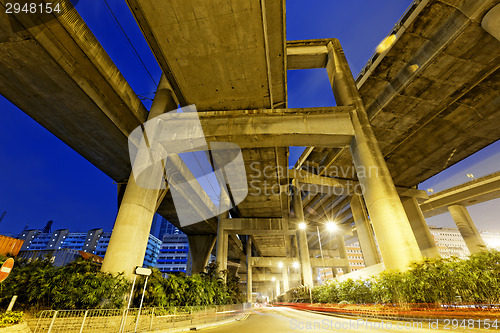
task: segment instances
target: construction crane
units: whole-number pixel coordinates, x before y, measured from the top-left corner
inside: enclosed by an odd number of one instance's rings
[[[53,223],[53,221],[51,220],[49,221],[48,221],[44,228],[42,230],[43,233],[50,233],[51,231],[51,227]]]

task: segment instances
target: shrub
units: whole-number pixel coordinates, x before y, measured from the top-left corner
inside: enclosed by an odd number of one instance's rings
[[[17,324],[23,321],[23,312],[17,311],[11,311],[9,312],[0,313],[0,328],[1,328]]]
[[[342,282],[333,281],[318,287],[312,291],[314,302],[333,303],[346,302],[359,304],[364,303],[396,303],[400,304],[415,303],[453,303],[459,300],[470,303],[500,303],[500,252],[495,250],[479,252],[473,255],[466,260],[461,260],[455,257],[434,259],[426,258],[410,265],[410,269],[404,272],[392,270],[387,270],[376,276],[365,280],[355,280],[349,279]]]

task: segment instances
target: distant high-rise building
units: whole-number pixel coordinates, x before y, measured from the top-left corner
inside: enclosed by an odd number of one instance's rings
[[[188,259],[189,247],[187,236],[184,234],[181,233],[177,234],[164,234],[159,256],[157,263],[157,267],[165,278],[170,273],[182,272],[186,273],[187,263]]]
[[[448,258],[453,256],[462,259],[466,259],[470,254],[469,250],[463,238],[458,229],[452,228],[429,226],[429,229],[433,237],[441,257]],[[365,268],[365,265],[361,249],[357,238],[353,238],[346,242],[346,248],[349,261],[349,265],[352,272]],[[480,231],[480,234],[488,249],[500,249],[500,233],[496,233],[484,231]],[[322,274],[320,270],[318,270],[318,277],[322,279]]]
[[[162,218],[159,214],[155,214],[153,217],[150,232],[150,234],[158,238],[160,238],[157,236],[159,236],[157,232],[158,222]]]
[[[161,247],[162,241],[150,234],[149,237],[147,246],[143,263],[143,266],[148,267],[156,267]]]
[[[49,233],[45,233],[38,230],[24,230],[18,238],[25,240],[21,248],[21,252],[48,250],[63,250],[65,249],[82,251],[104,257],[111,237],[111,232],[105,232],[101,229],[92,229],[87,232],[71,232],[67,229],[62,229]],[[161,241],[151,234],[149,238],[143,265],[152,267],[156,266],[156,262],[160,251]],[[29,254],[25,254],[26,258],[31,256]],[[68,252],[56,252],[59,253],[70,253]]]
[[[143,266],[148,267],[156,267],[161,245],[161,241],[153,235],[149,234],[148,242],[143,262]],[[102,257],[104,257],[108,247],[111,236],[111,232],[103,232],[99,239],[94,253]]]
[[[158,238],[162,240],[164,235],[169,234],[182,234],[182,232],[176,227],[164,218],[160,216],[158,217],[161,219],[161,223],[160,227],[159,236]]]
[[[24,240],[24,242],[21,248],[21,251],[25,250],[29,250],[30,247],[35,239],[35,238],[40,232],[41,231],[36,229],[32,229],[30,230],[24,230],[18,238]]]

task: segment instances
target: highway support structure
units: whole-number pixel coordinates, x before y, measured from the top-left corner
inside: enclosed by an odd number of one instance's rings
[[[480,235],[469,214],[466,207],[457,204],[448,206],[448,209],[460,232],[471,254],[477,253],[481,251],[486,250],[486,246]]]
[[[358,184],[362,189],[362,196],[348,190],[343,200],[350,204],[354,222],[368,266],[377,264],[379,260],[375,250],[372,227],[386,268],[395,269],[406,269],[409,263],[435,251],[429,241],[429,235],[415,199],[403,199],[404,206],[400,197],[401,191],[413,190],[396,188],[387,168],[341,47],[337,39],[327,40],[328,55],[326,68],[338,107],[332,108],[261,110],[230,112],[203,112],[200,119],[209,142],[230,140],[234,135],[236,142],[246,147],[262,147],[266,145],[287,147],[297,142],[311,146],[331,146],[350,149],[358,175]],[[144,252],[148,232],[161,194],[159,190],[149,190],[138,187],[132,174],[127,185],[103,267],[104,271],[115,273],[124,271],[126,277],[130,278],[133,267],[142,265],[142,256],[136,254]],[[298,176],[291,179],[294,218],[289,220],[288,230],[282,226],[267,228],[250,228],[243,224],[246,219],[230,219],[227,212],[218,215],[216,256],[221,270],[227,269],[228,233],[232,230],[240,235],[257,234],[261,232],[294,235],[297,241],[302,285],[313,287],[312,267],[324,267],[326,261],[329,267],[341,267],[348,272],[349,268],[343,235],[337,236],[337,246],[340,258],[310,258],[307,231],[296,226],[306,220],[301,193],[302,179]],[[158,90],[148,119],[176,107],[176,99],[164,76]],[[198,261],[193,272],[202,271],[213,245],[213,237],[198,237],[191,235],[190,244],[193,248],[193,260]],[[263,264],[266,259],[274,267],[288,258],[275,259],[264,257],[260,259],[251,256],[252,243],[248,241],[246,257],[248,276],[252,276],[252,268]],[[231,116],[236,124],[240,124],[232,129],[234,133],[223,127],[220,122]],[[343,186],[343,180],[321,177],[328,181],[327,186]],[[248,127],[245,122],[257,113],[261,116],[261,122],[254,120]],[[283,289],[288,290],[288,274],[282,273]],[[280,128],[264,125],[281,121]],[[317,181],[317,175],[309,175],[312,181]],[[270,226],[277,222],[261,220]],[[227,227],[240,223],[240,229]],[[247,289],[252,289],[250,277]],[[253,143],[248,137],[256,137]],[[343,211],[347,218],[350,212]]]

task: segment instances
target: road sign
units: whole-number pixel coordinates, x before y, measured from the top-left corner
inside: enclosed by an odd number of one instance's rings
[[[11,271],[14,265],[14,259],[12,258],[8,258],[3,264],[1,268],[0,269],[0,282],[2,282],[7,278]]]
[[[135,270],[135,274],[139,275],[148,276],[152,273],[152,270],[148,268],[145,268],[137,266]]]

